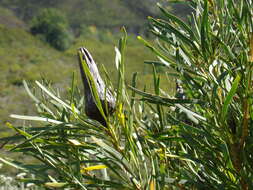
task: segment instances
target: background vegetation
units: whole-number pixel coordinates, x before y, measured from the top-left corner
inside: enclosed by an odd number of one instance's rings
[[[40,34],[41,38],[55,48],[62,51],[67,49],[71,45],[72,37],[69,31],[69,25],[67,20],[65,16],[61,12],[56,9],[52,8],[48,8],[46,9],[42,9],[38,15],[32,20],[32,22],[30,30],[32,34],[36,35]]]
[[[110,4],[105,0],[98,1],[88,0],[84,1],[80,0],[75,0],[71,1],[67,0],[56,0],[52,1],[48,0],[43,0],[38,2],[33,0],[1,0],[0,3],[3,6],[15,11],[16,15],[23,20],[29,22],[33,17],[38,15],[42,9],[49,8],[55,8],[64,13],[73,30],[78,33],[82,25],[91,26],[89,25],[95,26],[98,28],[107,28],[117,30],[124,24],[128,29],[130,31],[140,32],[140,30],[143,30],[143,26],[147,23],[146,16],[158,14],[157,7],[153,5],[158,1],[154,0],[139,1],[133,0],[128,0],[124,1],[116,0],[112,0]]]

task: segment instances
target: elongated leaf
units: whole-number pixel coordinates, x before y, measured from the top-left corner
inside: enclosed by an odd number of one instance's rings
[[[169,58],[165,56],[154,47],[148,42],[141,37],[139,36],[136,38],[139,40],[147,47],[158,56],[162,58],[162,59],[166,61],[170,64],[176,65],[175,61],[171,59],[169,59]]]
[[[42,107],[44,109],[52,115],[55,116],[53,112],[44,104],[38,99],[33,95],[28,86],[26,82],[27,81],[23,81],[23,86],[24,84],[25,89],[30,97],[38,104],[40,104]]]
[[[206,61],[208,58],[208,54],[207,54],[209,49],[209,45],[211,45],[207,43],[209,42],[208,35],[209,35],[208,32],[209,32],[208,29],[209,20],[208,19],[208,1],[206,0],[204,2],[205,5],[202,19],[201,26],[201,43],[203,55]]]
[[[94,137],[92,137],[92,140],[107,152],[111,154],[115,158],[118,160],[121,160],[122,164],[128,173],[129,176],[130,174],[133,178],[134,176],[132,172],[133,171],[131,166],[127,160],[122,156],[124,155],[122,155],[114,149],[106,144],[101,140]]]
[[[53,188],[62,188],[67,185],[67,183],[61,182],[48,182],[44,184],[46,187]]]
[[[241,78],[238,74],[234,81],[230,90],[224,102],[224,104],[221,111],[221,121],[224,122],[225,122],[225,120],[228,110],[229,105],[232,100],[232,99],[236,92],[240,81],[240,77]]]
[[[157,104],[161,103],[162,104],[166,104],[170,105],[179,103],[182,104],[202,104],[204,103],[200,100],[194,99],[182,99],[170,98],[164,97],[157,95],[152,94],[145,92],[142,91],[130,86],[128,86],[130,89],[134,91],[138,94],[144,97],[145,100],[152,102],[156,102]]]
[[[47,94],[56,101],[64,107],[65,107],[72,111],[72,109],[71,105],[69,105],[63,101],[59,98],[57,97],[44,86],[39,82],[37,81],[34,82]],[[77,114],[80,114],[80,111],[76,108],[74,109]]]
[[[196,40],[195,34],[194,33],[192,29],[192,28],[189,27],[186,23],[176,16],[172,14],[171,14],[166,10],[160,6],[158,6],[161,11],[163,14],[174,22],[176,23],[184,29],[189,33],[191,38],[193,38],[193,40]]]
[[[23,171],[26,172],[30,171],[28,170],[21,165],[18,164],[14,162],[8,160],[0,157],[0,161],[8,165]]]
[[[9,123],[5,124],[10,128],[16,131],[21,135],[22,135],[27,138],[31,138],[33,136],[28,133],[22,130],[21,130]]]
[[[49,118],[45,118],[37,116],[29,116],[21,115],[11,114],[10,117],[18,119],[27,120],[36,121],[40,121],[52,123],[57,124],[62,124],[63,122],[55,120]]]
[[[165,28],[170,32],[174,34],[178,37],[178,40],[182,40],[181,41],[195,49],[198,53],[200,53],[199,50],[196,45],[193,41],[193,40],[187,37],[178,30],[173,26],[171,24],[167,23],[162,20],[154,19],[150,17],[148,18],[153,21],[155,25],[164,29]]]
[[[83,167],[81,168],[81,172],[84,173],[89,171],[98,170],[104,169],[108,167],[105,165],[94,165],[96,166]]]

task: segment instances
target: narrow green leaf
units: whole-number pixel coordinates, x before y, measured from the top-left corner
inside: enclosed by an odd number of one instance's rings
[[[128,86],[129,88],[145,98],[145,100],[156,102],[157,104],[161,103],[166,104],[178,104],[176,103],[185,104],[203,104],[204,102],[200,101],[202,100],[192,99],[182,99],[170,98],[164,97],[157,95],[156,95],[142,91],[130,86]]]
[[[59,182],[48,182],[44,184],[46,187],[53,188],[62,188],[67,185],[67,183]]]
[[[221,121],[224,122],[225,122],[225,120],[228,110],[229,104],[231,103],[232,99],[236,92],[241,78],[238,74],[234,81],[230,90],[228,93],[224,102],[224,104],[221,111]]]
[[[156,19],[149,17],[149,19],[151,19],[154,23],[155,26],[160,27],[163,29],[165,28],[171,33],[176,34],[174,35],[178,37],[177,41],[178,40],[180,40],[184,43],[195,49],[198,53],[200,53],[199,50],[193,40],[188,37],[173,26],[170,24],[160,19]]]
[[[54,113],[43,103],[37,98],[36,98],[32,92],[30,90],[25,80],[23,80],[23,84],[25,88],[25,89],[28,94],[37,104],[41,105],[43,109],[44,109],[48,112],[55,117]]]
[[[67,108],[72,111],[72,109],[71,105],[69,105],[56,96],[51,92],[44,86],[39,82],[37,81],[34,82],[47,94],[57,102],[64,107]],[[78,114],[80,114],[80,111],[76,108],[75,107],[75,112]]]
[[[8,165],[23,171],[28,172],[28,170],[20,165],[11,161],[9,161],[6,159],[0,157],[0,161]]]
[[[47,118],[36,116],[29,116],[21,115],[11,114],[10,117],[23,120],[39,121],[52,123],[57,124],[61,124],[64,122],[55,120],[48,118]]]
[[[16,131],[21,135],[22,135],[27,138],[31,138],[33,136],[28,133],[22,130],[21,130],[9,123],[6,123],[7,126],[12,129]]]
[[[208,34],[208,26],[209,22],[208,17],[208,1],[206,0],[204,2],[205,7],[204,5],[204,10],[202,18],[201,27],[201,43],[203,55],[205,59],[206,61],[208,57],[207,53],[209,48],[209,46],[208,41],[209,43]]]
[[[189,33],[191,38],[196,41],[196,38],[194,33],[192,29],[192,28],[189,27],[186,23],[176,16],[171,14],[166,10],[160,6],[158,6],[161,11],[163,14],[174,22],[176,23],[184,29]]]
[[[135,89],[136,88],[137,74],[137,72],[135,72],[132,77],[132,85]],[[134,104],[135,93],[136,92],[132,91],[132,94],[130,106],[132,107]]]

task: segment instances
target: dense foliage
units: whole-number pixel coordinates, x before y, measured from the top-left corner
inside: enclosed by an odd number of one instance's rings
[[[191,1],[191,5],[196,10],[194,15],[188,24],[184,23],[173,15],[162,9],[160,10],[166,15],[167,20],[149,18],[153,24],[153,28],[152,32],[160,39],[159,48],[155,48],[145,41],[144,42],[160,59],[162,64],[166,67],[173,68],[177,71],[177,75],[183,82],[187,98],[181,105],[190,110],[185,110],[186,114],[191,121],[189,123],[172,114],[168,115],[169,119],[169,125],[176,124],[179,128],[179,143],[181,150],[177,149],[176,154],[187,161],[176,166],[181,175],[188,179],[193,187],[208,189],[252,189],[252,154],[250,150],[252,147],[252,130],[253,112],[252,96],[253,92],[252,83],[253,78],[252,73],[252,61],[253,51],[252,36],[253,26],[252,17],[253,3],[251,0],[241,1],[204,1]],[[149,98],[150,102],[154,101],[154,98]],[[155,101],[160,104],[164,101]]]
[[[206,0],[194,0],[189,2],[195,11],[187,24],[161,7],[163,19],[149,18],[152,26],[151,31],[157,38],[157,44],[153,45],[139,36],[139,39],[158,57],[158,61],[146,61],[153,69],[154,93],[149,93],[136,88],[137,76],[134,72],[131,85],[127,85],[125,79],[125,51],[127,36],[122,37],[119,42],[119,47],[115,49],[116,55],[115,59],[118,77],[115,89],[107,74],[106,83],[116,94],[116,113],[110,117],[106,118],[107,127],[100,124],[88,118],[82,113],[84,108],[82,95],[75,82],[74,77],[69,93],[68,99],[61,98],[57,90],[51,87],[49,83],[36,81],[36,90],[31,90],[26,82],[24,85],[30,97],[35,101],[39,116],[28,116],[12,115],[12,117],[24,120],[39,121],[45,124],[41,127],[27,124],[21,127],[7,124],[19,134],[8,139],[15,140],[24,140],[17,145],[12,145],[11,150],[29,155],[37,159],[40,163],[31,165],[0,158],[1,161],[36,175],[35,179],[25,179],[47,188],[90,189],[94,188],[135,189],[237,189],[247,190],[253,188],[252,177],[252,147],[253,103],[252,99],[253,89],[253,78],[252,74],[253,60],[253,24],[252,19],[253,4],[252,0],[239,1],[233,0],[222,0],[218,1]],[[161,76],[157,71],[158,65],[168,69],[167,75],[170,80],[176,78],[182,81],[179,92],[185,95],[172,97],[167,90],[162,89],[160,85]],[[89,78],[94,98],[99,109],[103,112],[102,106],[97,94],[93,79]]]
[[[41,34],[42,38],[47,42],[57,49],[60,50],[64,50],[68,48],[71,45],[72,37],[69,31],[69,27],[68,22],[66,18],[61,12],[56,9],[51,8],[49,9],[45,9],[41,10],[40,14],[39,14],[32,20],[31,33],[35,35],[37,34]]]

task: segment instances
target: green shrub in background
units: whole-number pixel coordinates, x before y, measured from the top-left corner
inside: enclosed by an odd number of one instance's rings
[[[43,9],[32,21],[31,27],[30,29],[32,34],[37,35],[35,34],[40,34],[44,40],[50,44],[54,47],[59,50],[64,50],[68,48],[71,44],[73,38],[70,32],[69,31],[69,27],[68,22],[64,15],[59,10],[52,8],[46,8],[48,9]]]
[[[252,174],[252,162],[253,104],[252,100],[253,88],[252,68],[253,64],[253,25],[252,20],[253,2],[249,0],[240,1],[228,0],[214,1],[210,0],[193,0],[189,2],[194,11],[189,24],[184,22],[160,7],[161,11],[164,15],[163,19],[150,18],[152,26],[152,33],[157,36],[157,45],[153,45],[139,37],[142,42],[158,57],[158,61],[147,61],[153,68],[154,93],[149,93],[135,88],[138,74],[134,74],[129,94],[125,81],[124,51],[126,43],[126,36],[122,37],[116,52],[116,62],[118,74],[118,79],[115,91],[117,92],[116,113],[106,120],[108,127],[104,127],[95,121],[89,119],[83,113],[84,108],[82,95],[76,86],[74,79],[69,92],[69,99],[63,101],[57,91],[45,83],[35,82],[39,90],[31,91],[25,82],[25,87],[29,94],[35,102],[39,113],[39,117],[11,115],[19,119],[40,121],[46,124],[42,127],[28,124],[22,127],[7,125],[17,132],[17,136],[7,138],[6,140],[24,140],[17,145],[11,145],[11,150],[24,153],[39,160],[38,164],[27,164],[19,162],[13,162],[5,158],[0,158],[2,162],[9,164],[37,176],[32,182],[48,188],[71,189],[102,189],[106,188],[121,189],[211,189],[253,189]],[[186,98],[182,99],[171,97],[168,92],[160,88],[160,76],[156,70],[156,64],[168,69],[167,75],[181,79]],[[99,107],[101,103],[95,98]],[[109,77],[106,82],[110,86]]]

